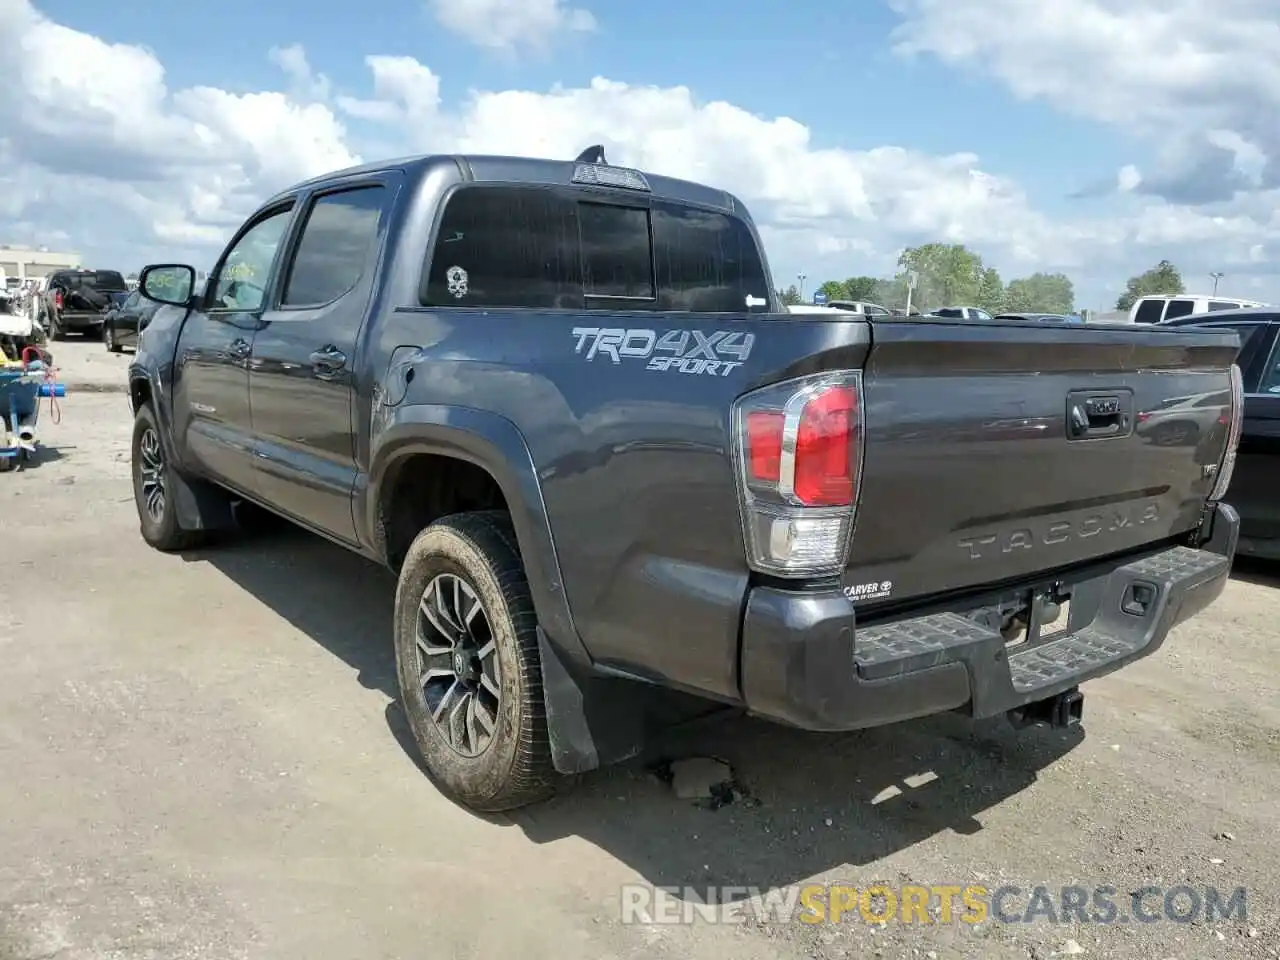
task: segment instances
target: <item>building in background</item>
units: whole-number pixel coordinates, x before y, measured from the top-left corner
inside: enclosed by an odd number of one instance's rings
[[[0,268],[6,277],[22,280],[42,278],[57,270],[81,268],[82,264],[79,253],[50,251],[47,247],[31,247],[16,245],[0,244]]]

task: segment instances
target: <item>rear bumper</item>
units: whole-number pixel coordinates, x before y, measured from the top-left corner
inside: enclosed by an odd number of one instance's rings
[[[64,330],[73,332],[101,328],[104,321],[104,315],[100,313],[77,313],[59,313],[58,318],[58,324]]]
[[[1218,504],[1203,531],[1206,537],[1200,548],[1178,546],[1093,567],[1066,581],[1072,587],[1071,612],[1066,631],[1046,640],[1009,648],[997,630],[974,620],[983,603],[857,628],[854,603],[840,593],[809,594],[766,588],[753,589],[748,600],[743,629],[741,676],[743,699],[750,712],[804,729],[831,731],[870,727],[956,709],[977,717],[993,716],[1055,695],[1155,652],[1173,627],[1199,613],[1223,592],[1239,535],[1239,517],[1229,505]],[[1154,591],[1142,615],[1121,610],[1122,601],[1135,583]]]

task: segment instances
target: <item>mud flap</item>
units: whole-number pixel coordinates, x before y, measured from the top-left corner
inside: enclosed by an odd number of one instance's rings
[[[557,652],[555,645],[539,626],[538,633],[543,689],[553,763],[557,772],[566,775],[582,773],[627,759],[640,753],[644,744],[645,718],[642,690],[632,681],[583,675],[567,666],[569,660]]]
[[[231,528],[234,524],[230,498],[224,493],[199,480],[187,480],[174,470],[170,470],[168,480],[176,511],[179,529],[187,531],[213,531]]]

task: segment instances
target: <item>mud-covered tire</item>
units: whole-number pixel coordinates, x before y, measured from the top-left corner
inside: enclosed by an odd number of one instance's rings
[[[543,692],[534,607],[510,522],[505,513],[485,511],[449,515],[421,531],[411,546],[401,568],[395,601],[394,644],[402,704],[425,765],[438,784],[458,801],[478,811],[495,813],[543,800],[555,792],[558,779],[552,764]],[[419,617],[426,590],[440,575],[461,580],[479,600],[498,664],[496,722],[487,744],[477,756],[468,756],[456,749],[440,724],[432,718],[422,678],[424,658],[419,655]]]
[[[166,552],[190,549],[201,544],[205,538],[204,532],[184,530],[180,527],[173,499],[173,487],[168,482],[168,475],[172,468],[154,412],[149,403],[141,406],[136,414],[131,446],[131,467],[135,504],[144,541],[154,548]],[[162,502],[158,511],[153,496],[152,475],[157,455],[159,459],[159,479]]]

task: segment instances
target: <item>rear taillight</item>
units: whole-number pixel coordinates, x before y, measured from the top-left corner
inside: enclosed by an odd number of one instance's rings
[[[1226,494],[1229,487],[1236,462],[1244,415],[1244,400],[1242,376],[1238,365],[1233,364],[1230,371],[1231,391],[1231,408],[1226,447],[1222,461],[1219,467],[1215,484],[1209,498],[1214,501],[1221,500]]]
[[[54,295],[54,301],[56,309],[62,310],[64,302],[62,290],[57,290]]]
[[[850,371],[796,379],[757,390],[738,399],[733,408],[734,448],[748,561],[754,570],[780,576],[817,576],[839,572],[844,566],[855,514],[863,446],[863,426],[860,372]]]

